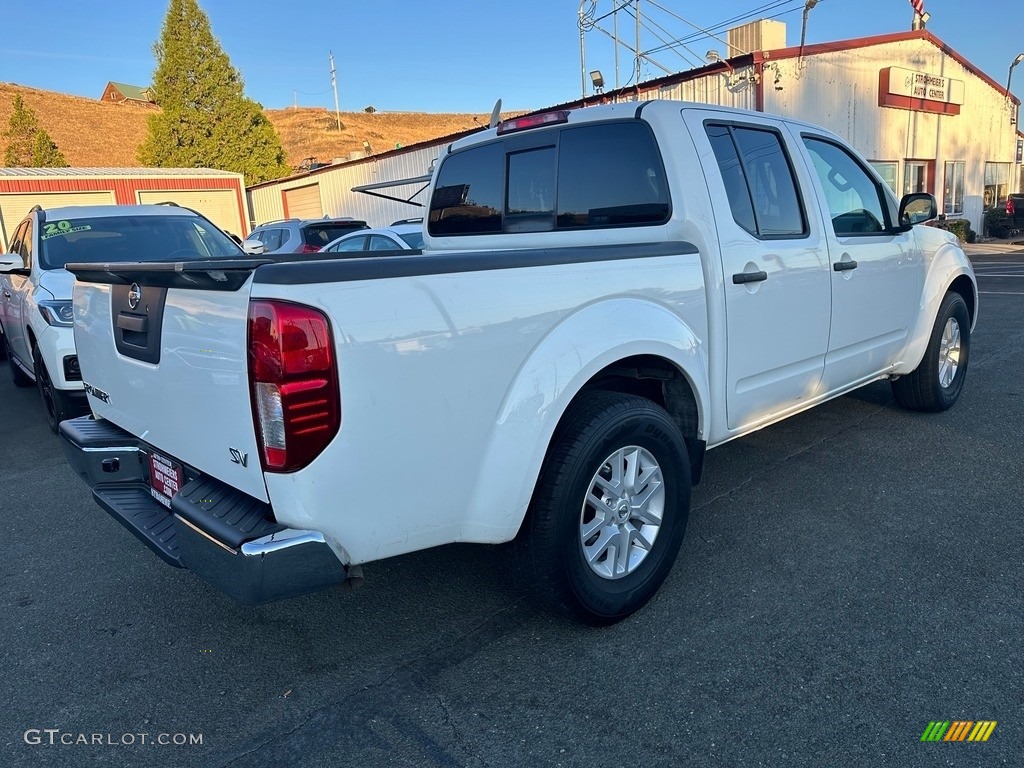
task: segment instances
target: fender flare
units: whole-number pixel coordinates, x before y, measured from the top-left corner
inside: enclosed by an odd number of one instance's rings
[[[956,280],[964,275],[969,279],[973,290],[973,310],[971,314],[971,331],[975,328],[978,312],[978,294],[977,281],[969,262],[964,258],[959,248],[951,244],[941,248],[932,260],[925,278],[916,320],[908,335],[908,340],[899,364],[893,370],[893,374],[908,374],[913,372],[920,364],[926,352],[928,343],[942,299]]]
[[[709,393],[705,344],[699,335],[672,310],[648,300],[621,297],[590,304],[564,319],[539,342],[517,371],[496,417],[463,524],[463,540],[493,543],[514,539],[523,521],[554,431],[572,400],[599,371],[620,360],[639,355],[657,356],[673,364],[688,381],[696,399],[700,434],[707,430]],[[705,307],[693,308],[703,320]]]

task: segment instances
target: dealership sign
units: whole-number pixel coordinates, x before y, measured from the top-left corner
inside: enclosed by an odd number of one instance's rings
[[[912,110],[933,112],[954,115],[959,114],[961,106],[964,102],[965,82],[930,73],[911,70],[893,66],[881,70],[879,77],[879,105]]]

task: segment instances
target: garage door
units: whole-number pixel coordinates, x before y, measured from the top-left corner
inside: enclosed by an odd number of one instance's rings
[[[323,217],[319,186],[318,183],[293,189],[283,191],[284,211],[285,216],[289,218],[308,219],[315,219]]]
[[[16,227],[33,206],[37,204],[46,209],[64,206],[99,205],[115,204],[114,192],[110,191],[81,192],[13,193],[0,193],[0,239],[5,250]]]
[[[142,204],[150,204],[170,201],[199,212],[219,227],[237,235],[242,235],[244,231],[241,224],[241,215],[237,194],[234,190],[189,191],[177,190],[155,191],[138,191],[138,202]]]

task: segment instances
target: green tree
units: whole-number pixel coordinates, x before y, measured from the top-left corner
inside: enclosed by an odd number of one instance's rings
[[[212,33],[208,17],[200,8],[196,0],[170,0],[159,41],[153,46],[157,64],[152,88],[162,111],[149,117],[147,139],[139,149],[138,158],[142,164],[163,167],[210,167],[242,173],[250,184],[278,178],[290,172],[279,137],[258,103],[245,97],[243,80]]]
[[[19,93],[13,100],[13,111],[10,118],[8,128],[3,135],[8,142],[4,155],[4,165],[10,167],[67,167],[68,163],[47,132],[39,126],[35,112],[25,104]]]
[[[69,163],[45,130],[39,130],[36,134],[32,155],[32,167],[68,167]]]

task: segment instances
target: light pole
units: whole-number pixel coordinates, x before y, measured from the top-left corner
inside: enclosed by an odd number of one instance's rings
[[[1007,83],[1006,87],[1005,98],[1009,98],[1011,79],[1012,81],[1012,75],[1014,68],[1024,60],[1024,53],[1018,54],[1009,67]]]

